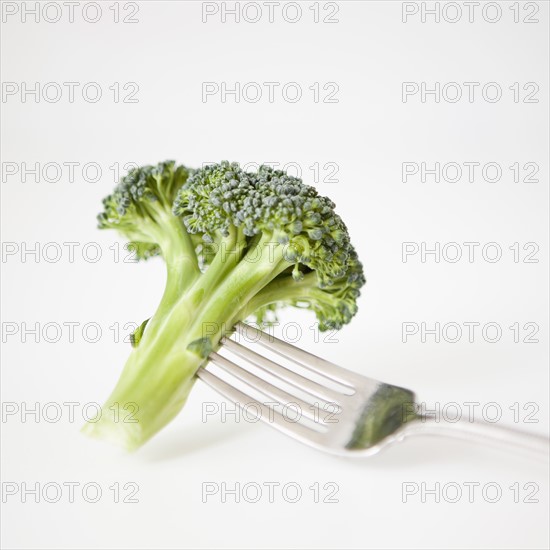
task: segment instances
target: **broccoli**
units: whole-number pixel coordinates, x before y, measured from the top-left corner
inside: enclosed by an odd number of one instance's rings
[[[137,448],[166,425],[181,410],[194,383],[196,371],[236,323],[254,316],[258,322],[272,319],[276,308],[287,305],[314,310],[321,330],[339,328],[350,320],[357,310],[356,300],[365,281],[361,264],[351,243],[346,226],[334,210],[334,204],[302,181],[283,172],[262,165],[256,172],[245,172],[235,163],[223,162],[191,170],[170,161],[131,170],[103,202],[104,210],[98,217],[99,227],[117,229],[131,244],[141,260],[161,254],[167,266],[166,286],[157,310],[133,335],[133,349],[115,388],[104,406],[105,412],[97,422],[87,424],[84,430],[92,435],[117,441],[129,449]],[[108,409],[127,406],[135,413],[131,422],[115,421]]]

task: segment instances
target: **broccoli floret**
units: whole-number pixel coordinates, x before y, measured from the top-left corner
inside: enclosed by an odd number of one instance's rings
[[[148,166],[130,172],[104,201],[105,211],[98,216],[100,228],[116,228],[135,245],[139,258],[161,255],[167,264],[167,283],[160,305],[152,317],[141,325],[132,341],[134,347],[117,385],[104,407],[104,411],[132,403],[136,422],[114,422],[112,415],[103,414],[98,422],[88,424],[84,429],[94,435],[116,439],[130,449],[138,447],[166,425],[182,408],[195,380],[196,371],[236,323],[255,316],[258,321],[271,319],[277,308],[288,305],[312,310],[317,316],[321,330],[343,327],[357,311],[356,300],[365,281],[361,264],[351,243],[346,226],[334,210],[334,204],[302,180],[262,165],[257,172],[245,172],[235,163],[224,162],[193,170],[166,161],[154,167]]]

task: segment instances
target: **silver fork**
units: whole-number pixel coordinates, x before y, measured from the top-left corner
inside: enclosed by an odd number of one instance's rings
[[[549,439],[488,423],[463,420],[456,422],[441,421],[436,416],[422,413],[414,401],[414,393],[407,389],[373,380],[338,366],[253,327],[240,323],[235,327],[237,334],[256,342],[268,350],[290,362],[291,367],[287,367],[254,351],[248,347],[228,338],[223,339],[220,351],[225,350],[239,358],[239,364],[219,353],[211,353],[207,364],[198,371],[198,377],[222,395],[256,417],[292,437],[318,449],[339,455],[350,456],[368,456],[378,453],[382,448],[416,434],[434,434],[452,436],[471,441],[498,445],[548,458]],[[299,374],[299,370],[311,375]]]

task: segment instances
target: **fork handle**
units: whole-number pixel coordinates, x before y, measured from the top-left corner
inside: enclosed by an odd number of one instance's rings
[[[504,427],[482,421],[474,422],[462,420],[453,423],[437,421],[436,417],[427,415],[409,423],[407,432],[412,433],[446,436],[499,447],[530,454],[543,459],[548,459],[550,455],[550,441],[545,437],[527,433],[513,428]]]

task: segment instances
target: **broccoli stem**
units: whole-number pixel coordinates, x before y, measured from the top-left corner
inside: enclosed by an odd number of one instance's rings
[[[163,227],[169,227],[169,231],[164,230],[160,231],[157,237],[167,267],[165,288],[159,305],[156,312],[150,320],[148,330],[152,332],[160,319],[171,309],[173,305],[200,276],[197,259],[191,239],[185,230],[182,221],[165,211],[158,214],[163,217]]]
[[[332,297],[327,293],[319,289],[317,285],[317,276],[314,272],[310,272],[300,281],[295,281],[292,276],[288,276],[272,281],[250,300],[244,309],[242,315],[243,318],[247,318],[259,309],[268,305],[276,303],[291,303],[298,300],[302,300],[306,301],[314,299],[322,303],[331,301]]]
[[[235,233],[228,237],[227,244],[232,244],[233,248],[224,252],[237,252],[214,260],[204,275],[197,277],[180,298],[172,301],[180,268],[176,267],[169,275],[166,292],[157,311],[150,320],[138,345],[132,352],[114,390],[103,407],[102,417],[96,422],[87,424],[83,430],[91,435],[120,442],[130,450],[136,449],[166,425],[182,408],[193,385],[196,372],[212,348],[217,349],[222,336],[232,330],[233,325],[242,318],[243,309],[253,296],[290,265],[282,256],[281,246],[268,253],[261,249],[275,241],[271,235],[264,235],[255,247],[236,262],[242,252],[244,241]],[[208,338],[209,345],[201,355],[190,350],[190,344]],[[117,418],[113,412],[118,410],[121,415]]]
[[[223,334],[231,331],[235,323],[242,319],[243,310],[258,292],[267,285],[290,265],[283,255],[282,246],[278,245],[274,249],[271,245],[277,244],[276,238],[270,234],[264,234],[255,247],[249,250],[231,271],[227,273],[227,261],[232,265],[232,260],[223,261],[220,257],[220,263],[209,266],[206,276],[212,267],[225,272],[220,284],[216,286],[208,300],[208,305],[197,318],[193,328],[191,332],[197,339],[207,337],[216,345]],[[238,242],[236,250],[238,254],[242,248],[242,243]],[[202,281],[198,280],[198,285],[201,286]],[[208,291],[213,291],[209,286]]]
[[[189,235],[185,230],[184,226],[181,220],[169,213],[162,211],[162,221],[158,231],[157,239],[167,266],[168,276],[168,282],[171,284],[177,284],[180,292],[187,286],[189,286],[200,274],[195,248]]]

